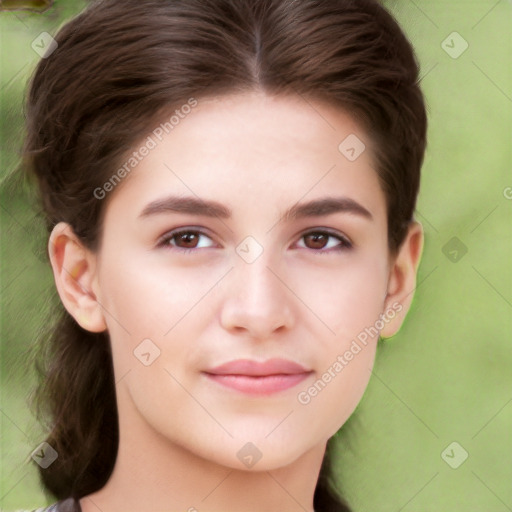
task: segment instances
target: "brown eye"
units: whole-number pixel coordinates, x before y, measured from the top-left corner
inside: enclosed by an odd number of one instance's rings
[[[315,234],[311,234],[305,235],[304,239],[309,241],[310,243],[309,248],[316,249],[320,249],[324,248],[329,238],[329,236],[325,234],[317,233],[313,233]]]
[[[201,231],[186,229],[186,230],[173,231],[163,236],[157,245],[160,247],[175,249],[187,252],[196,249],[212,247],[214,244],[207,245],[201,244],[202,239],[211,240],[211,238]]]
[[[348,239],[341,235],[323,231],[313,231],[303,235],[301,239],[305,241],[305,247],[321,253],[331,252],[331,250],[336,251],[346,249],[350,249],[352,246]]]
[[[185,232],[178,234],[173,237],[176,241],[178,246],[180,246],[180,244],[184,244],[185,248],[189,248],[194,247],[196,246],[198,241],[198,237],[196,233],[190,232]]]

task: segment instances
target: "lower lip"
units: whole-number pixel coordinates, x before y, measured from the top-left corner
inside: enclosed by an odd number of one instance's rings
[[[206,373],[207,377],[222,385],[248,394],[257,395],[266,395],[285,390],[295,386],[307,378],[312,372],[296,374],[285,374],[254,377],[256,376],[236,375],[223,375]]]

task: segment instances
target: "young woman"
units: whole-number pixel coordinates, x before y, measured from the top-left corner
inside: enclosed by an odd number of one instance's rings
[[[35,454],[44,488],[58,501],[48,509],[56,512],[235,511],[349,511],[338,494],[331,475],[330,441],[355,409],[369,381],[379,336],[391,336],[399,329],[411,303],[424,235],[413,217],[426,141],[426,112],[413,49],[395,20],[376,0],[246,0],[105,0],[95,2],[58,32],[51,50],[39,63],[32,80],[27,105],[26,159],[36,180],[49,231],[48,253],[62,304],[47,337],[41,340],[42,381],[36,395],[42,419],[48,418],[48,435]]]

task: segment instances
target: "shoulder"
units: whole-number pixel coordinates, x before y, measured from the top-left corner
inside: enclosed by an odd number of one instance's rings
[[[15,512],[82,512],[78,501],[76,501],[72,498],[67,498],[69,499],[62,500],[55,503],[46,507],[43,507],[31,510],[19,510]]]
[[[57,512],[56,504],[50,506],[46,507],[42,507],[35,509],[19,509],[14,512]]]
[[[35,509],[21,509],[14,511],[17,512],[59,512],[59,510],[57,507],[57,503],[51,505],[46,507],[42,507]]]
[[[35,509],[19,509],[14,512],[57,512],[56,505],[57,504],[53,504],[53,505],[46,507],[42,507]]]

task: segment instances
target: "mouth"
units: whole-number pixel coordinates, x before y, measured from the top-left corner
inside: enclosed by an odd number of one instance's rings
[[[225,387],[244,393],[252,395],[268,395],[294,387],[311,375],[314,372],[292,361],[281,359],[272,359],[262,363],[245,359],[232,361],[203,372],[207,378]]]

